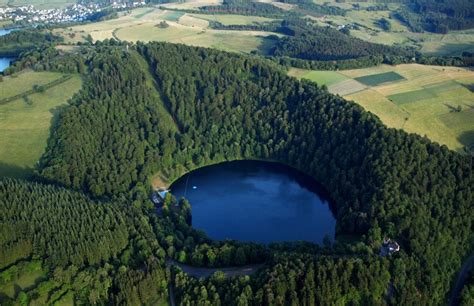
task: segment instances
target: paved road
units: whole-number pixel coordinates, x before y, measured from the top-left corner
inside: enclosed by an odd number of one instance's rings
[[[236,276],[249,275],[253,273],[263,266],[263,264],[256,264],[237,267],[219,268],[207,268],[195,267],[169,260],[167,263],[169,265],[174,265],[179,267],[186,273],[190,276],[199,278],[203,277],[206,278],[210,276],[214,273],[218,271],[223,272],[226,276],[231,277]]]
[[[171,284],[170,284],[168,288],[169,290],[169,300],[170,306],[174,306],[176,305],[175,302],[173,287]]]
[[[458,297],[462,289],[469,272],[474,266],[474,256],[471,256],[466,260],[461,269],[456,279],[455,285],[452,289],[450,298],[449,302],[449,306],[455,306],[459,304]]]
[[[187,265],[177,262],[173,260],[168,260],[166,264],[169,266],[174,265],[179,267],[186,273],[190,276],[198,278],[202,277],[206,278],[218,271],[222,271],[228,277],[247,275],[249,275],[253,273],[263,266],[263,264],[257,264],[237,267],[221,268],[200,268]],[[170,283],[169,288],[169,298],[170,306],[176,306],[175,301],[173,287]]]

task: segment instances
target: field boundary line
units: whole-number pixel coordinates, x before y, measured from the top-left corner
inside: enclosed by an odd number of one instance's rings
[[[31,89],[16,95],[1,99],[0,100],[0,105],[4,105],[8,103],[12,102],[18,99],[23,98],[30,95],[36,93],[40,93],[35,89]],[[53,87],[63,83],[69,80],[74,76],[72,75],[65,75],[51,82],[44,85],[39,86],[45,89],[43,90],[47,90]]]

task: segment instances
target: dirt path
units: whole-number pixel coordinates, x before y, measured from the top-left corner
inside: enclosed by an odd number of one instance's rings
[[[454,306],[459,304],[458,297],[462,289],[469,272],[474,266],[474,256],[471,256],[466,260],[461,269],[456,279],[454,287],[452,289],[449,301],[449,306]]]

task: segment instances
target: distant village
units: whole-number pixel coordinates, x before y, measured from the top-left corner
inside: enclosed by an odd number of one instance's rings
[[[63,9],[37,9],[32,5],[11,7],[13,6],[4,7],[0,7],[0,21],[10,20],[19,23],[45,24],[62,23],[79,22],[86,21],[96,14],[108,8],[117,9],[123,9],[140,7],[146,5],[145,0],[138,0],[133,2],[123,1],[114,1],[111,5],[105,6],[98,4],[75,4]]]

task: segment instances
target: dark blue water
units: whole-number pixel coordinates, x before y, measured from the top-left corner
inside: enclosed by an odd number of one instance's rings
[[[279,164],[256,161],[234,161],[206,167],[188,173],[172,184],[171,191],[178,198],[184,196],[190,201],[192,208],[192,219],[193,227],[203,230],[213,239],[233,239],[243,241],[251,241],[265,243],[281,241],[293,241],[302,240],[321,243],[325,235],[334,238],[336,222],[328,204],[328,200],[316,181],[291,168]]]
[[[11,62],[13,59],[10,58],[0,57],[0,72],[3,72],[6,68],[10,66]],[[0,29],[0,36],[6,35],[12,31],[11,29]]]
[[[11,30],[13,29],[0,29],[0,36],[6,35],[7,34],[13,31]]]
[[[9,67],[13,59],[11,58],[6,58],[0,57],[0,72],[2,72],[7,68]]]

